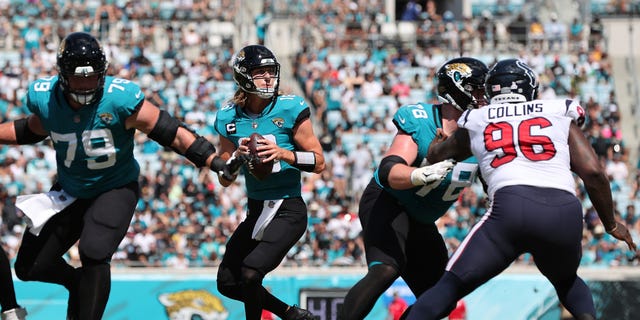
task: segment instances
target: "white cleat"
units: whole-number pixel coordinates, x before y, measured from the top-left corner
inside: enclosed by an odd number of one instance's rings
[[[26,318],[27,312],[25,308],[19,307],[17,308],[11,309],[3,312],[0,316],[0,320],[26,320]]]

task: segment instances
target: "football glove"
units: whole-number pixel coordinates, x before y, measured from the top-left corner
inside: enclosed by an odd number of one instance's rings
[[[455,165],[456,161],[449,159],[430,165],[429,165],[414,169],[411,173],[411,183],[415,186],[421,186],[430,184],[434,182],[443,180],[446,176],[452,169]]]
[[[219,172],[225,180],[233,181],[237,176],[240,170],[245,163],[249,160],[249,156],[244,154],[238,153],[237,157],[235,154],[230,158],[226,161],[224,168]]]

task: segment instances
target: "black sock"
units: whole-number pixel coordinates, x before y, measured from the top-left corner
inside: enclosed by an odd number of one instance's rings
[[[77,288],[78,297],[77,301],[78,315],[80,319],[101,319],[103,315],[109,296],[111,283],[110,274],[110,265],[105,263],[101,264],[82,266],[80,273],[80,279],[77,284]]]
[[[263,305],[264,309],[268,310],[276,315],[281,318],[284,318],[285,313],[290,306],[285,303],[276,297],[263,287],[262,289],[263,301]]]

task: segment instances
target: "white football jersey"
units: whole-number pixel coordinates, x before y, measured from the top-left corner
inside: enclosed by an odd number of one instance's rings
[[[488,186],[488,194],[491,200],[496,191],[504,186],[517,185],[527,185],[563,189],[575,195],[575,182],[570,169],[570,156],[568,142],[569,129],[571,121],[582,124],[585,114],[584,109],[574,100],[535,100],[530,102],[493,104],[480,108],[465,111],[458,121],[458,126],[469,130],[471,149],[479,164],[482,176]]]

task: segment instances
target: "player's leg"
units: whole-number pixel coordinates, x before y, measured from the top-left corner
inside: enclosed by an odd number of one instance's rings
[[[426,225],[415,221],[410,221],[410,228],[409,237],[407,241],[407,262],[401,276],[405,281],[416,297],[417,297],[435,284],[440,279],[444,272],[448,259],[448,251],[442,237],[435,224],[430,224]]]
[[[75,295],[75,284],[80,270],[68,264],[63,256],[79,238],[82,226],[82,217],[88,205],[87,201],[77,200],[68,207],[58,213],[47,222],[37,237],[27,229],[23,236],[15,265],[16,276],[24,281],[39,281],[63,285],[69,292],[69,302],[73,301]],[[67,312],[75,313],[70,307]]]
[[[398,205],[397,201],[371,180],[364,192],[359,203],[359,216],[363,231],[365,250],[368,267],[367,274],[352,287],[346,295],[339,314],[339,320],[352,320],[364,319],[369,313],[382,293],[396,280],[405,264],[405,244],[409,227],[407,215],[402,212],[402,208]]]
[[[225,253],[219,266],[216,281],[218,291],[223,295],[229,298],[240,301],[245,301],[243,294],[241,285],[242,281],[241,272],[242,264],[245,257],[257,246],[258,242],[251,239],[252,231],[257,219],[257,215],[253,215],[247,217],[244,221],[240,223],[231,236],[226,245]]]
[[[491,208],[473,228],[450,259],[444,274],[437,283],[418,298],[407,318],[413,320],[441,319],[447,316],[455,307],[457,301],[507,268],[521,252],[517,244],[521,235],[521,226],[520,209],[521,199],[517,193],[501,192],[504,188],[496,192]]]
[[[82,266],[76,285],[78,298],[75,306],[80,319],[100,319],[104,312],[109,296],[111,285],[110,261],[118,246],[124,237],[134,213],[139,194],[138,183],[132,182],[122,187],[111,190],[102,194],[95,198],[83,217],[84,227],[79,242],[79,250]]]
[[[15,292],[12,275],[10,263],[8,258],[4,250],[0,250],[0,303],[1,311],[6,311],[18,307]]]
[[[66,262],[63,256],[78,239],[82,225],[81,216],[86,206],[81,201],[77,201],[51,218],[42,229],[38,236],[31,233],[28,227],[24,233],[14,267],[17,277],[24,281],[39,281],[60,284],[69,289],[72,285],[77,270]]]
[[[241,281],[245,294],[245,311],[247,319],[259,319],[263,308],[267,309],[283,319],[310,319],[312,315],[305,310],[292,308],[270,293],[262,285],[262,281],[265,275],[276,268],[282,261],[288,252],[303,235],[307,226],[307,208],[301,197],[284,199],[274,218],[265,229],[262,238],[254,249],[244,258],[241,270]],[[250,215],[262,212],[262,201],[254,208],[255,203],[250,199],[249,208]],[[299,311],[293,315],[292,311]]]
[[[260,290],[249,293],[245,292],[245,285],[246,279],[255,279],[256,275],[255,270],[247,269],[244,265],[243,261],[256,247],[259,242],[252,239],[252,231],[256,223],[259,214],[249,214],[246,218],[236,229],[227,243],[225,254],[218,269],[217,280],[217,288],[220,293],[229,298],[241,301],[247,306],[247,302],[249,302],[249,307],[256,303],[262,305],[264,294],[260,294]],[[263,202],[249,199],[249,212],[261,212]],[[286,310],[286,304],[282,303],[282,308]]]
[[[556,191],[536,198],[543,199],[548,207],[544,210],[536,210],[535,215],[529,215],[530,219],[527,224],[539,236],[530,242],[532,256],[541,273],[547,277],[553,285],[561,302],[576,319],[595,319],[595,309],[590,289],[581,278],[577,276],[577,271],[581,257],[581,245],[583,225],[583,220],[581,204],[577,198],[568,192]]]
[[[11,270],[10,262],[4,250],[0,250],[0,313],[2,313],[2,318],[8,318],[10,314],[16,315],[13,317],[19,319],[24,319],[24,315],[26,315],[26,311],[18,305],[15,292]]]

